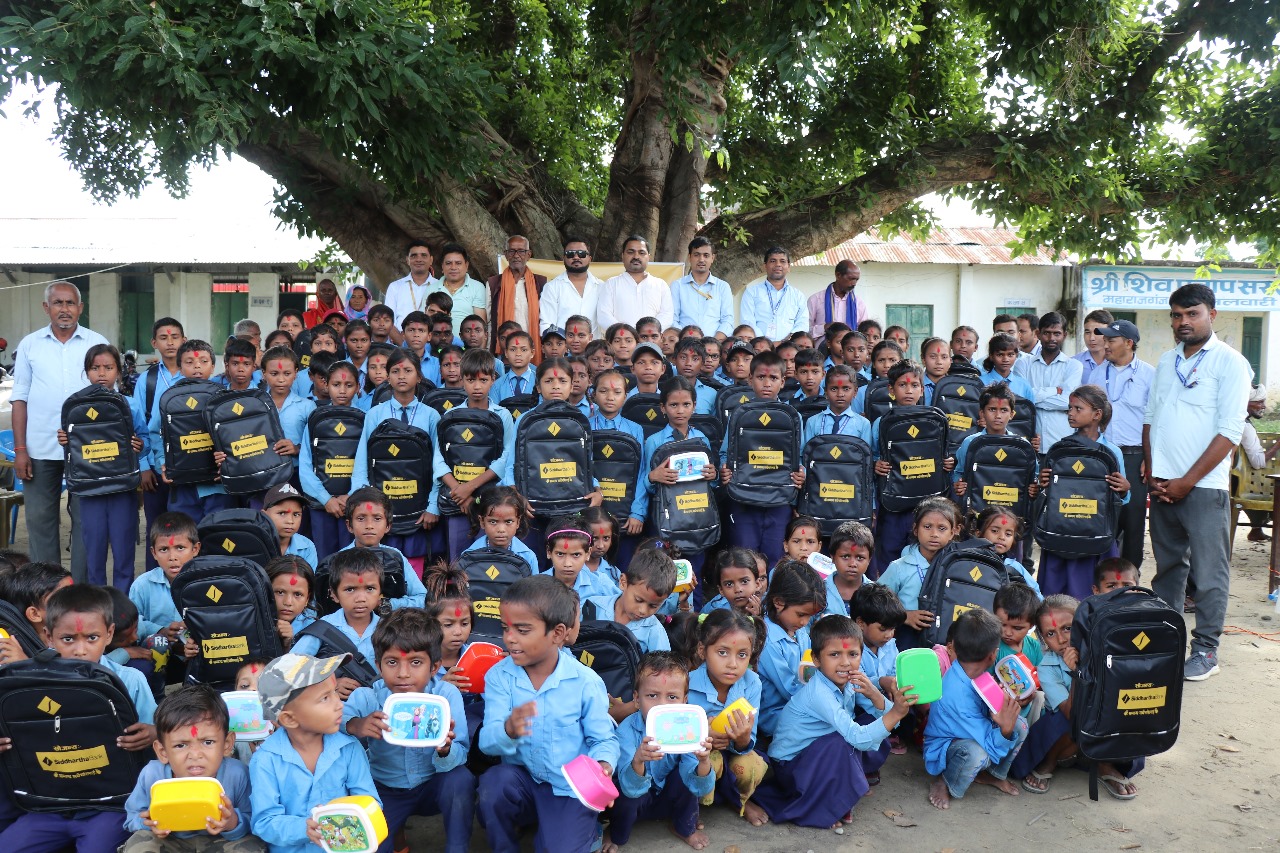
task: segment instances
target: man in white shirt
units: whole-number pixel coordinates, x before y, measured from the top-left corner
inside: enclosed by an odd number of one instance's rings
[[[805,299],[798,289],[791,286],[787,280],[790,264],[788,251],[780,246],[774,246],[765,251],[764,260],[766,276],[764,281],[748,286],[742,295],[740,309],[742,324],[750,326],[759,335],[777,343],[798,331],[808,331],[808,311]]]
[[[50,284],[44,292],[43,309],[50,319],[50,325],[24,336],[15,353],[14,383],[11,397],[16,476],[23,480],[31,560],[61,564],[60,523],[60,500],[64,470],[64,452],[57,440],[64,400],[88,384],[83,362],[90,347],[108,342],[103,336],[77,323],[84,309],[79,290],[67,281]],[[69,496],[68,507],[71,518],[71,568],[74,581],[84,582],[88,576],[83,544],[79,531],[79,504],[75,496]]]
[[[1217,653],[1229,596],[1230,525],[1229,475],[1231,454],[1243,433],[1252,371],[1246,359],[1217,338],[1212,329],[1216,315],[1214,290],[1195,282],[1181,287],[1169,296],[1171,324],[1178,345],[1160,358],[1145,416],[1143,439],[1146,475],[1151,499],[1150,528],[1156,571],[1150,587],[1175,610],[1182,612],[1189,579],[1195,584],[1196,608],[1190,655],[1183,670],[1186,680],[1203,681],[1220,671]]]
[[[567,329],[569,318],[578,315],[593,319],[592,337],[602,338],[603,330],[594,326],[600,289],[603,282],[589,270],[592,254],[586,240],[570,239],[563,245],[563,260],[565,272],[547,282],[540,297],[539,332],[544,333],[551,327]]]
[[[596,316],[598,329],[604,331],[617,322],[633,323],[645,316],[655,317],[663,330],[674,323],[674,310],[670,288],[666,282],[648,273],[647,268],[650,258],[648,240],[636,234],[625,239],[622,251],[622,260],[625,271],[603,283],[600,290]]]
[[[398,329],[402,328],[405,316],[415,311],[425,311],[426,299],[439,282],[429,274],[433,260],[431,251],[425,241],[415,240],[409,244],[406,251],[410,274],[387,285],[384,302],[395,314],[394,328]]]
[[[868,312],[865,304],[856,294],[856,287],[860,279],[860,269],[856,263],[848,259],[839,261],[835,268],[835,280],[822,290],[810,296],[807,302],[807,308],[810,334],[817,346],[823,342],[827,325],[833,322],[843,322],[851,329],[857,329],[859,323],[866,318]]]
[[[710,274],[715,258],[715,247],[706,237],[695,237],[688,245],[688,264],[690,272],[671,285],[676,327],[682,329],[691,325],[703,330],[703,336],[713,336],[722,341],[732,335],[734,324],[733,296],[729,283]]]
[[[1037,415],[1037,428],[1041,436],[1040,453],[1047,453],[1054,443],[1072,432],[1067,421],[1067,410],[1070,393],[1082,383],[1082,366],[1080,362],[1065,355],[1061,350],[1065,335],[1064,331],[1065,319],[1058,312],[1051,312],[1038,319],[1037,332],[1041,349],[1034,357],[1018,360],[1013,367],[1014,373],[1026,379],[1032,387]]]

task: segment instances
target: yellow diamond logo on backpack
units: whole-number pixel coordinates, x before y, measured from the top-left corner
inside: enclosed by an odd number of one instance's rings
[[[595,656],[585,649],[579,657],[579,660],[590,669],[594,665]]]
[[[61,707],[60,703],[53,700],[46,695],[37,706],[38,709],[52,716],[57,714]]]
[[[963,385],[957,389],[957,395],[963,397],[966,393],[966,389]]]
[[[745,394],[739,398],[739,404],[744,404],[749,402],[749,397]]]
[[[206,597],[215,603],[219,602],[223,594],[215,585],[211,585],[206,593]]]
[[[771,420],[767,413],[762,413],[759,419],[759,423],[763,426],[767,426]]]
[[[553,421],[548,427],[548,432],[553,436],[557,436],[561,429],[558,423]]]
[[[1139,651],[1144,650],[1150,642],[1149,636],[1143,632],[1141,632],[1133,638],[1132,642]]]
[[[979,581],[982,576],[982,574],[979,567],[975,565],[972,569],[969,575],[972,579],[975,582]]]
[[[340,422],[334,428],[335,433],[340,436],[344,435],[348,428],[344,424]]]
[[[451,410],[455,405],[450,401],[446,400],[441,407],[446,411]]]
[[[913,438],[917,437],[920,431],[915,425],[911,425],[907,430],[907,434]]]
[[[92,421],[96,421],[99,414],[97,410],[91,407],[86,413],[87,417]]]
[[[221,544],[221,545],[226,553],[233,553],[237,544],[229,538],[225,538]]]
[[[994,455],[997,460],[1002,462],[1006,459],[1008,454],[1006,452],[1003,448],[999,448]]]
[[[651,408],[646,413],[646,418],[651,422],[659,415],[655,410]]]
[[[615,453],[611,445],[606,444],[601,450],[601,455],[608,459]]]
[[[244,410],[244,406],[238,402],[233,405],[232,409],[233,413],[238,416],[242,414]]]
[[[392,457],[396,457],[400,451],[397,445],[393,444],[388,448],[388,452]]]
[[[474,433],[468,428],[461,435],[465,442],[470,442],[474,436]]]
[[[491,565],[485,572],[486,576],[491,580],[495,580],[499,576],[500,572],[495,566]]]
[[[198,405],[198,401],[193,397],[188,397],[184,404],[190,409],[194,409]]]
[[[1080,474],[1085,467],[1081,461],[1078,459],[1072,467],[1072,469],[1076,474]]]
[[[837,446],[831,448],[830,452],[830,456],[834,459],[838,459],[842,454],[841,449]]]

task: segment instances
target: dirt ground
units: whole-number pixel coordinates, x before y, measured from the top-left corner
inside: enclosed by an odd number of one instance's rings
[[[702,810],[712,853],[794,853],[866,850],[956,851],[1027,849],[1058,850],[1274,850],[1280,847],[1280,742],[1274,709],[1280,705],[1280,616],[1265,598],[1269,545],[1246,542],[1247,525],[1236,535],[1229,609],[1220,654],[1221,673],[1205,682],[1185,684],[1180,740],[1172,750],[1149,759],[1145,771],[1134,780],[1140,792],[1136,800],[1120,803],[1101,791],[1097,804],[1088,799],[1087,774],[1074,770],[1058,771],[1047,794],[1011,796],[977,785],[945,813],[928,804],[922,756],[915,750],[890,758],[883,771],[883,782],[855,808],[855,821],[843,833],[786,826],[752,827],[725,807]],[[668,851],[686,849],[662,823],[639,824],[625,851]],[[421,853],[443,848],[440,818],[413,818],[409,825],[410,848]],[[477,823],[470,850],[488,851],[487,839]],[[17,548],[25,547],[25,516],[19,522]],[[1147,551],[1146,572],[1154,571],[1154,561]]]

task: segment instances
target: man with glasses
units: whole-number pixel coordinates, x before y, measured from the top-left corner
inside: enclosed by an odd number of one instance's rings
[[[384,304],[395,313],[394,329],[402,328],[405,316],[415,311],[425,312],[427,296],[437,288],[438,281],[430,275],[433,259],[431,251],[425,241],[415,240],[408,245],[406,250],[409,275],[390,283],[386,289]],[[399,344],[399,336],[396,332],[392,337],[395,342]]]
[[[688,245],[688,262],[689,273],[674,282],[671,288],[676,327],[698,326],[705,335],[724,340],[731,336],[734,325],[734,308],[732,291],[728,283],[710,273],[715,259],[715,247],[706,237],[695,237]]]
[[[568,329],[570,317],[578,316],[590,318],[593,326],[592,338],[601,338],[601,329],[594,327],[600,288],[603,282],[589,270],[592,255],[586,240],[571,238],[564,243],[563,260],[565,272],[548,281],[542,291],[539,315],[540,333],[544,333],[550,328]]]
[[[497,330],[504,322],[513,321],[530,334],[533,341],[533,363],[541,361],[540,342],[540,298],[547,281],[544,276],[536,275],[527,267],[531,254],[529,239],[520,235],[512,235],[507,239],[505,253],[507,268],[499,275],[490,277],[487,282],[490,295],[490,348],[499,356],[501,352],[497,337]]]
[[[1105,362],[1105,336],[1107,328],[1116,320],[1111,313],[1104,309],[1097,309],[1086,315],[1083,324],[1083,336],[1086,349],[1072,356],[1083,364],[1083,377],[1087,380],[1095,369]]]
[[[624,272],[604,282],[601,288],[596,315],[597,328],[605,330],[617,322],[636,323],[642,317],[655,317],[659,324],[659,333],[674,324],[674,311],[670,288],[666,282],[648,273],[647,268],[650,259],[649,246],[646,238],[631,234],[624,242],[622,249]]]
[[[1230,523],[1229,476],[1232,452],[1241,439],[1246,417],[1252,370],[1246,359],[1217,338],[1212,328],[1216,316],[1214,291],[1201,283],[1180,286],[1169,298],[1171,325],[1177,345],[1160,358],[1145,414],[1143,433],[1144,463],[1151,501],[1150,518],[1151,540],[1157,569],[1151,587],[1171,607],[1182,613],[1189,578],[1195,584],[1196,607],[1190,654],[1183,671],[1187,681],[1202,681],[1220,672],[1217,653],[1229,595]]]

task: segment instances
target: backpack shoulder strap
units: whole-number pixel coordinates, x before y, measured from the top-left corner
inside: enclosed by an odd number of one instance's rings
[[[581,621],[595,621],[598,619],[597,606],[593,601],[587,600],[583,602],[581,609]]]
[[[148,367],[146,372],[145,399],[146,407],[145,416],[149,421],[156,394],[159,370],[163,366],[163,362],[158,362]]]
[[[298,633],[296,637],[315,636],[324,645],[328,645],[336,649],[339,653],[351,655],[351,664],[361,668],[376,675],[377,671],[358,649],[356,645],[344,634],[334,626],[322,619],[318,619]]]

